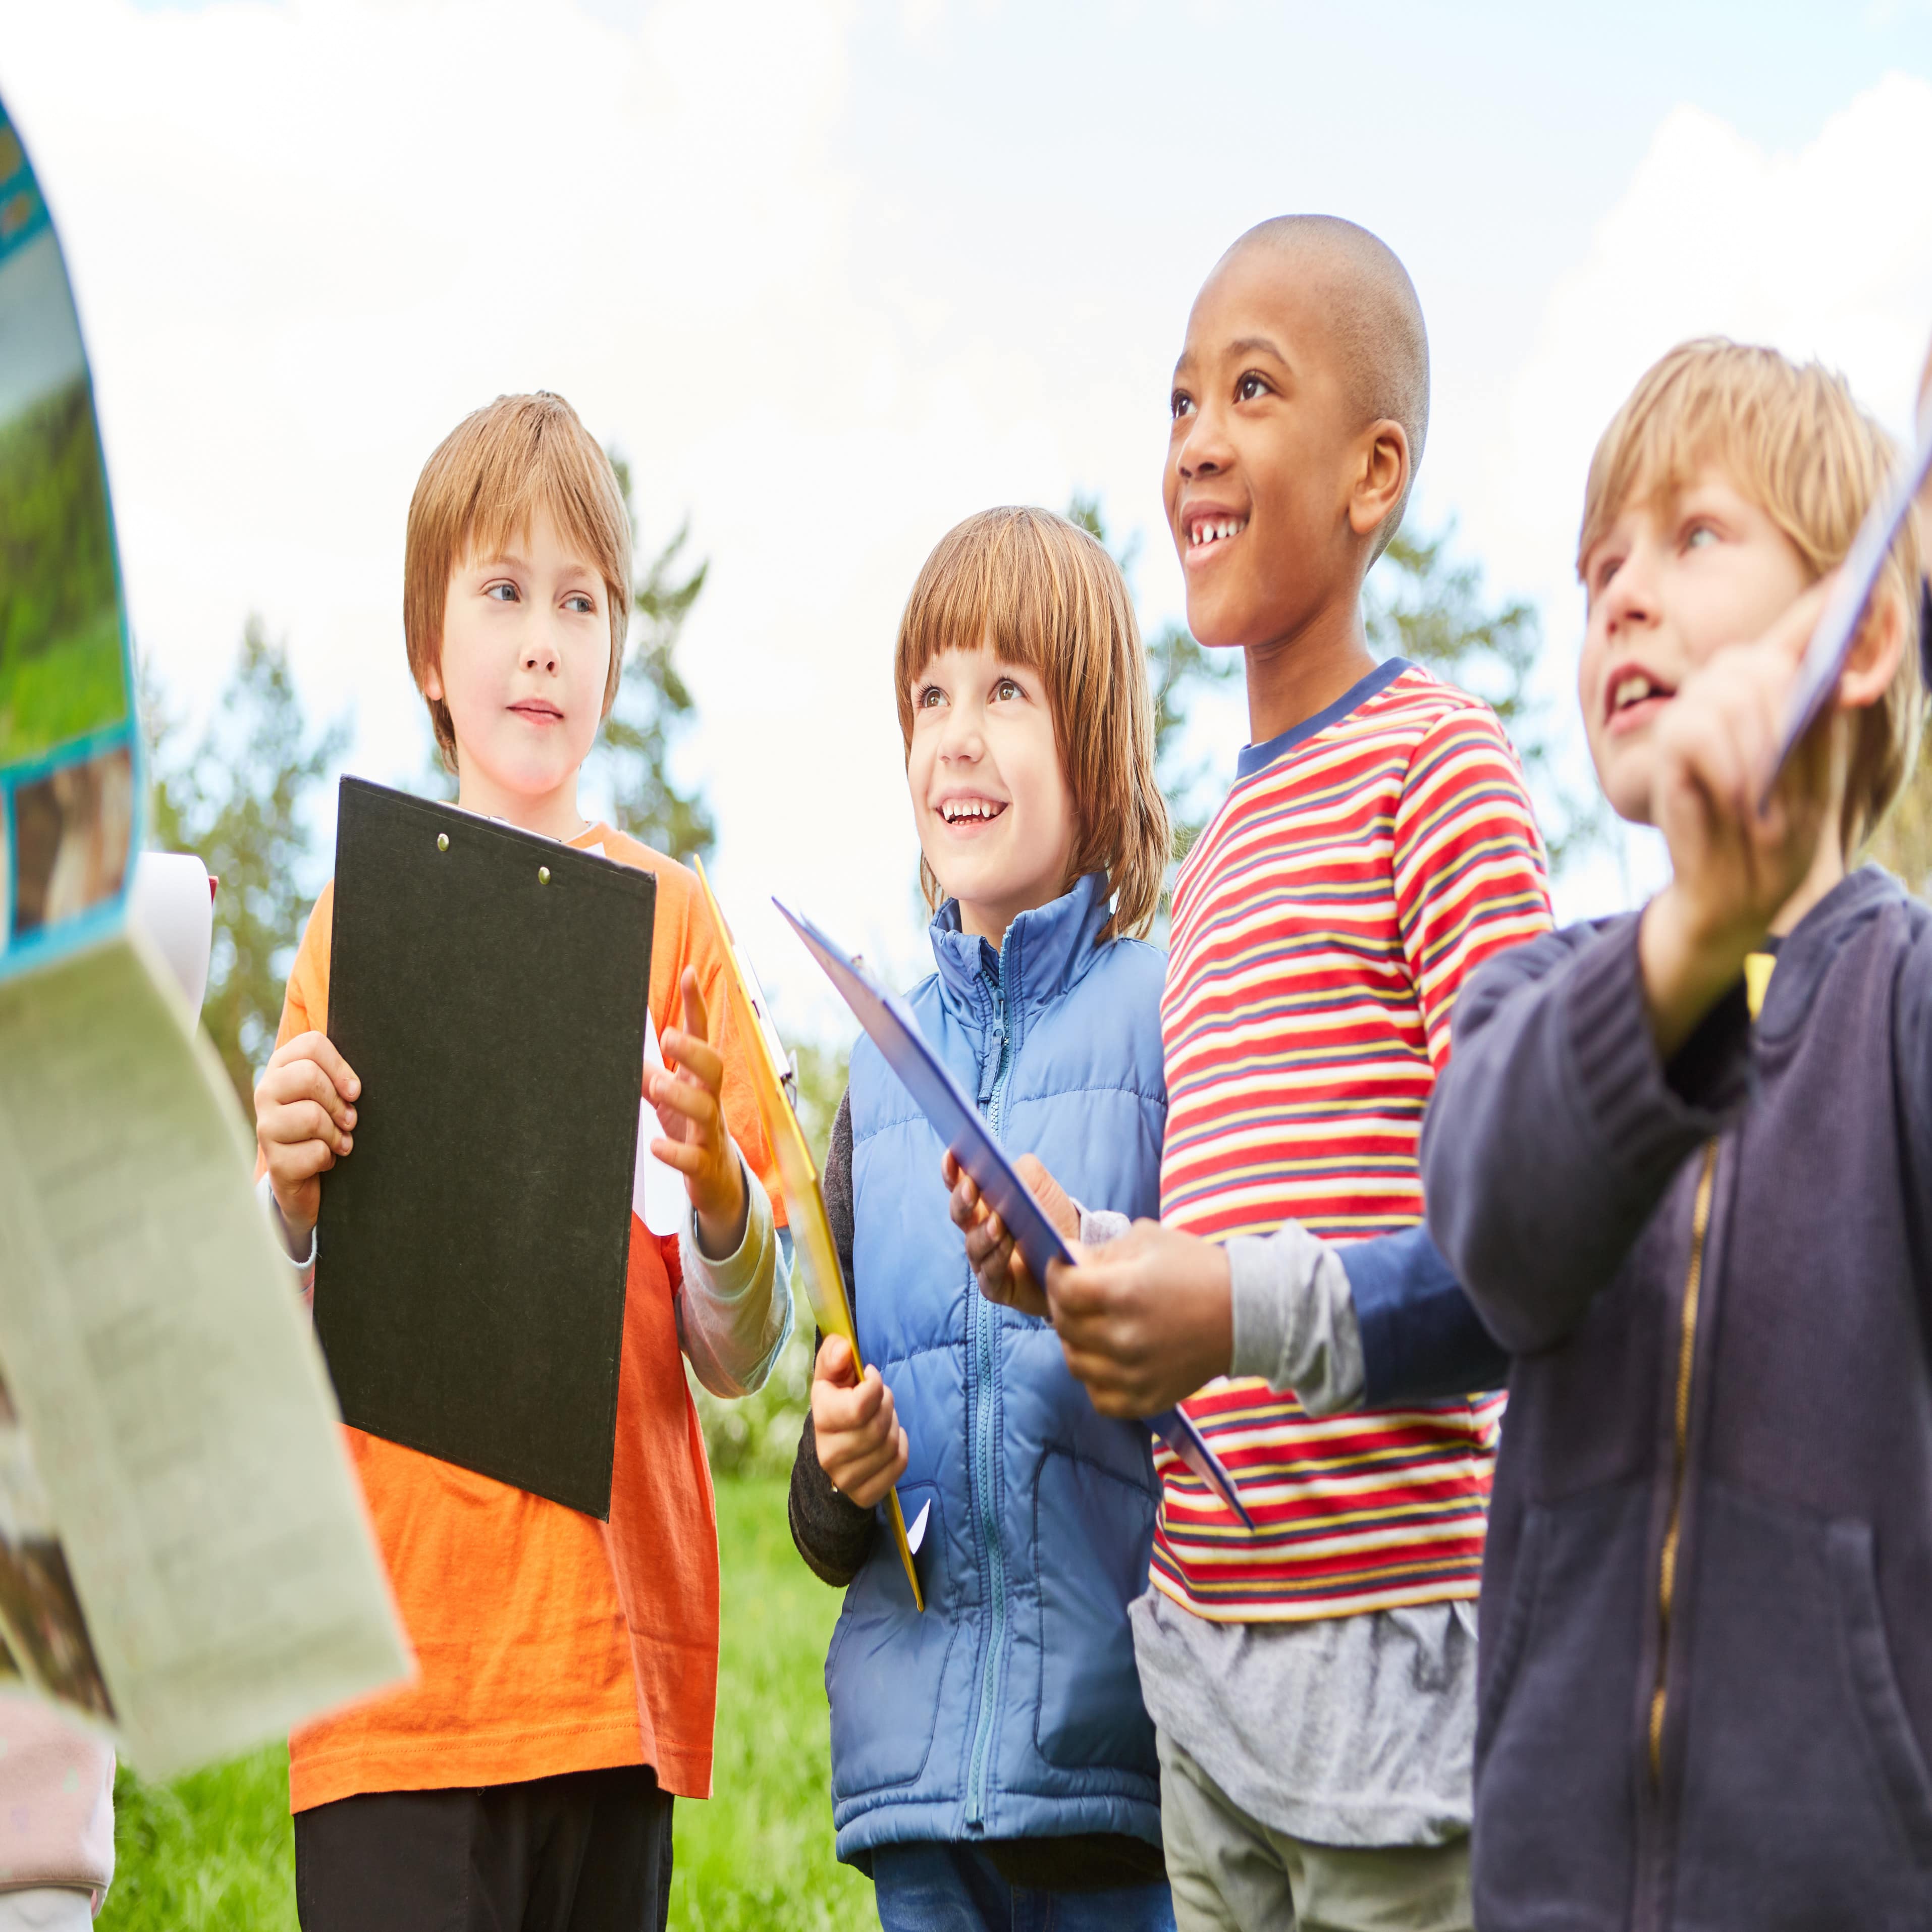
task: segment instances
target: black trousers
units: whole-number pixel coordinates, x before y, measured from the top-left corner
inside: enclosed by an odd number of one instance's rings
[[[508,1785],[359,1795],[298,1813],[294,1819],[298,1915],[303,1932],[665,1932],[673,1858],[672,1796],[661,1791],[649,1766],[587,1771]]]

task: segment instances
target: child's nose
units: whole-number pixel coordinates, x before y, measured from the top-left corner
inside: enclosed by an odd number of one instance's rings
[[[1654,575],[1648,558],[1637,552],[1619,567],[1604,592],[1605,626],[1611,634],[1653,622],[1656,616]]]
[[[1222,425],[1218,416],[1204,409],[1196,414],[1180,446],[1177,459],[1180,477],[1189,481],[1202,476],[1217,474],[1226,464],[1229,456]]]
[[[949,714],[940,742],[940,756],[948,760],[974,761],[982,754],[983,745],[980,720],[969,706],[962,705],[953,709]]]
[[[527,670],[540,670],[554,673],[557,670],[560,662],[559,654],[554,641],[545,637],[538,637],[526,641],[523,654],[523,668]]]

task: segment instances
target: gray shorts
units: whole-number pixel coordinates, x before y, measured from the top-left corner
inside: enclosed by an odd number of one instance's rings
[[[1473,1932],[1468,1840],[1434,1846],[1337,1847],[1304,1842],[1263,1825],[1240,1808],[1184,1748],[1158,1730],[1164,1849],[1178,1932]]]

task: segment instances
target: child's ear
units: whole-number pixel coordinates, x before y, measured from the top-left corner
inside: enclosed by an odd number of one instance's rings
[[[1367,537],[1379,529],[1400,501],[1410,471],[1410,458],[1406,430],[1399,422],[1384,418],[1371,425],[1360,442],[1360,466],[1348,506],[1351,527],[1358,536]]]
[[[1868,707],[1882,698],[1898,671],[1904,646],[1905,625],[1904,609],[1898,596],[1888,593],[1875,600],[1856,636],[1838,682],[1838,702],[1840,709],[1853,710]]]

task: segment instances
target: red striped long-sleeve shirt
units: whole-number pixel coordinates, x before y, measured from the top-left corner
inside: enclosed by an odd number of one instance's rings
[[[1393,1233],[1421,1218],[1418,1146],[1424,1108],[1449,1051],[1450,1011],[1464,976],[1495,951],[1547,929],[1551,920],[1542,848],[1515,755],[1488,707],[1414,667],[1391,660],[1303,727],[1244,754],[1236,786],[1181,868],[1162,1015],[1169,1110],[1161,1185],[1163,1220],[1210,1239],[1270,1233],[1290,1219],[1338,1242]],[[1165,1496],[1154,1566],[1156,1586],[1202,1616],[1235,1622],[1311,1618],[1476,1594],[1499,1398],[1435,1402],[1315,1420],[1259,1381],[1215,1383],[1186,1406],[1233,1473],[1258,1527],[1252,1534],[1174,1460],[1162,1456]]]

